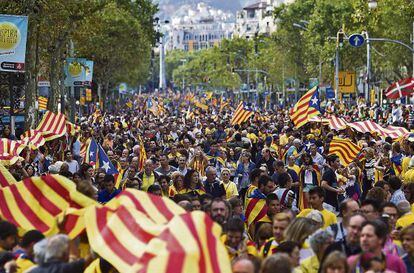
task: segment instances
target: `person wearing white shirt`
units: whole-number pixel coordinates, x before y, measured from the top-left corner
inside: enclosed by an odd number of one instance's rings
[[[67,163],[69,167],[69,172],[71,172],[73,174],[79,171],[79,163],[75,160],[73,158],[71,151],[66,151],[65,154],[65,163]]]
[[[282,172],[284,173],[279,174],[277,178],[277,184],[280,186],[274,192],[277,196],[280,202],[281,206],[292,209],[294,211],[298,211],[297,206],[297,200],[296,200],[294,192],[291,190],[292,180],[291,176],[286,172]]]

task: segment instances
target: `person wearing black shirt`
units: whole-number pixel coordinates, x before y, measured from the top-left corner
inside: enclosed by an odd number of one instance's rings
[[[225,197],[226,193],[224,186],[220,182],[216,177],[217,173],[216,169],[215,168],[210,166],[211,167],[207,167],[206,172],[206,179],[203,184],[204,184],[204,188],[206,192],[207,193],[211,195],[215,198],[220,197]]]
[[[325,189],[326,195],[325,202],[334,207],[338,211],[338,194],[342,194],[344,192],[343,189],[339,188],[335,171],[339,168],[340,164],[340,158],[336,155],[332,154],[327,157],[327,161],[328,165],[325,170],[322,177],[321,187]]]
[[[262,151],[262,157],[257,161],[256,166],[259,167],[263,164],[266,164],[268,172],[268,175],[271,176],[274,174],[275,170],[274,166],[275,158],[272,157],[271,152],[269,148],[263,148]]]

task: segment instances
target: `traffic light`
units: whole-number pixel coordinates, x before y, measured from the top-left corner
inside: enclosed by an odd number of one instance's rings
[[[344,31],[343,33],[341,29],[339,32],[338,30],[337,37],[337,48],[338,46],[341,47],[343,46],[344,36]]]
[[[91,100],[92,102],[92,90],[90,89],[86,89],[86,101],[90,102]]]

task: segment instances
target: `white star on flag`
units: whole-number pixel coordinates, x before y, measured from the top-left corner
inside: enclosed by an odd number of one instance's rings
[[[110,165],[109,167],[109,162],[103,161],[103,167],[101,168],[104,168],[107,173],[109,169],[111,169]]]
[[[311,100],[313,105],[317,105],[318,101],[319,100],[315,97],[312,99]]]
[[[309,150],[312,145],[313,144],[309,142],[304,145],[308,148],[306,149]]]
[[[93,157],[94,156],[94,152],[92,150],[90,153],[90,157]]]

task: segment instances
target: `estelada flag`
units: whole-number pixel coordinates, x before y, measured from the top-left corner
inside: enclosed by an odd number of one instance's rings
[[[397,99],[402,97],[411,95],[414,91],[414,78],[408,78],[404,79],[394,83],[387,88],[385,92],[387,98],[392,99]]]
[[[231,120],[231,125],[241,124],[246,121],[255,114],[252,108],[246,103],[242,101],[241,101],[235,111]]]
[[[321,114],[319,95],[318,87],[316,86],[303,95],[290,111],[290,117],[296,128],[298,128],[306,124],[311,118]]]

